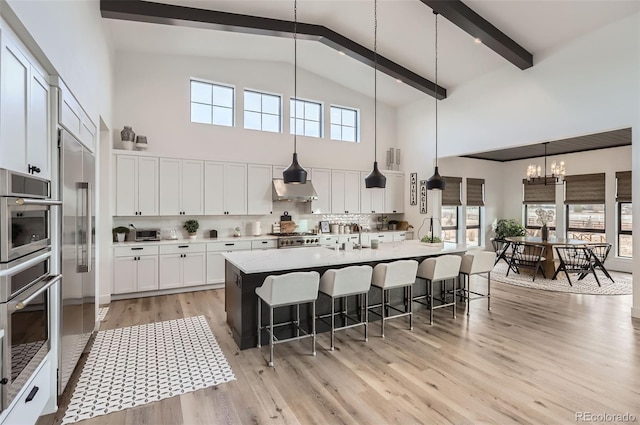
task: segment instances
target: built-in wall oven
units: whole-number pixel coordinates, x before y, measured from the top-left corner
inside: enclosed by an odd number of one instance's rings
[[[50,302],[48,289],[61,279],[61,275],[52,276],[50,272],[51,254],[49,247],[37,252],[29,254],[11,262],[0,264],[0,326],[5,332],[2,347],[2,365],[0,369],[1,409],[6,409],[17,395],[42,361],[50,349],[49,331],[50,327]]]

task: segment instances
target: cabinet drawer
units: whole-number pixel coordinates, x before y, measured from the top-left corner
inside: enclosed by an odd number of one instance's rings
[[[13,425],[16,424],[35,424],[43,411],[46,404],[51,393],[51,361],[47,359],[34,377],[30,384],[26,386],[24,391],[17,400],[15,400],[14,406],[4,420],[3,424]],[[28,397],[31,401],[26,401]]]
[[[218,252],[246,250],[252,250],[252,241],[230,241],[228,242],[213,242],[207,244],[207,252]]]
[[[157,245],[152,246],[143,246],[121,247],[114,247],[114,257],[142,256],[151,255],[157,255],[159,251]]]
[[[253,250],[266,249],[270,249],[277,248],[277,240],[273,239],[274,240],[261,240],[251,241],[251,249]]]
[[[173,254],[196,253],[200,253],[205,252],[206,248],[205,249],[205,244],[178,244],[176,245],[164,245],[160,246],[160,254]]]

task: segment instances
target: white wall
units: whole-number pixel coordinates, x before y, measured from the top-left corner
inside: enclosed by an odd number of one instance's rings
[[[447,99],[439,103],[439,142],[440,156],[453,156],[570,137],[628,127],[632,128],[634,184],[634,198],[640,199],[640,159],[640,77],[640,13],[636,13],[551,51],[535,56],[533,68],[521,71],[509,64],[498,70],[451,90]],[[431,175],[434,149],[433,113],[433,99],[427,98],[401,108],[398,113],[399,145],[406,151],[415,152],[412,163],[405,162],[405,170],[416,170],[427,177]],[[634,315],[640,317],[640,278],[634,284]],[[636,220],[634,227],[634,251],[640,253],[640,220]],[[640,276],[640,261],[633,266],[634,272]],[[634,213],[637,217],[639,210],[636,202]]]
[[[120,52],[116,57],[114,118],[113,127],[117,129],[129,124],[137,134],[148,136],[149,150],[160,155],[202,158],[202,156],[217,160],[289,165],[293,149],[293,137],[289,132],[289,99],[293,94],[293,68],[290,64],[263,62]],[[361,143],[350,143],[330,140],[328,124],[324,127],[326,137],[320,139],[298,136],[298,152],[302,167],[318,167],[367,170],[372,167],[374,151],[373,142],[373,99],[355,92],[309,72],[298,69],[298,97],[324,102],[325,120],[328,123],[328,105],[333,104],[358,108],[361,112]],[[234,128],[190,122],[190,77],[200,78],[236,86],[236,124]],[[283,95],[283,133],[271,133],[243,129],[243,91],[244,87]],[[378,102],[378,153],[384,164],[384,150],[396,144],[396,110]],[[119,135],[115,134],[114,145],[118,145]]]

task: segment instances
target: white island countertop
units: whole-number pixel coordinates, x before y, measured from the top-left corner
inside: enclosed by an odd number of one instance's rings
[[[443,248],[428,246],[417,240],[380,244],[378,249],[365,248],[361,250],[343,251],[336,251],[327,247],[308,247],[288,249],[279,249],[256,251],[248,251],[226,252],[222,254],[227,260],[241,271],[247,274],[260,273],[288,270],[296,270],[337,265],[363,263],[399,259],[434,256],[445,254],[459,254],[467,251],[466,245],[462,244],[445,243]]]

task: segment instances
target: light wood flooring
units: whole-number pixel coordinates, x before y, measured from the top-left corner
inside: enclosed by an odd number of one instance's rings
[[[268,347],[239,351],[225,324],[224,291],[218,290],[113,302],[102,330],[199,315],[205,315],[238,380],[214,387],[81,422],[85,425],[120,424],[334,424],[541,424],[576,423],[576,412],[609,413],[632,413],[640,423],[640,322],[630,319],[631,296],[591,296],[538,291],[493,282],[492,312],[486,311],[486,300],[472,301],[470,318],[460,309],[456,320],[451,317],[450,309],[436,310],[434,326],[428,326],[428,312],[422,311],[415,316],[413,332],[408,330],[406,319],[389,321],[385,339],[379,338],[379,323],[371,324],[369,342],[364,343],[360,328],[336,333],[336,352],[329,351],[329,334],[319,335],[317,357],[310,356],[310,339],[275,346],[275,368],[266,367]],[[41,418],[39,425],[59,424],[79,372],[77,368],[57,413]]]

